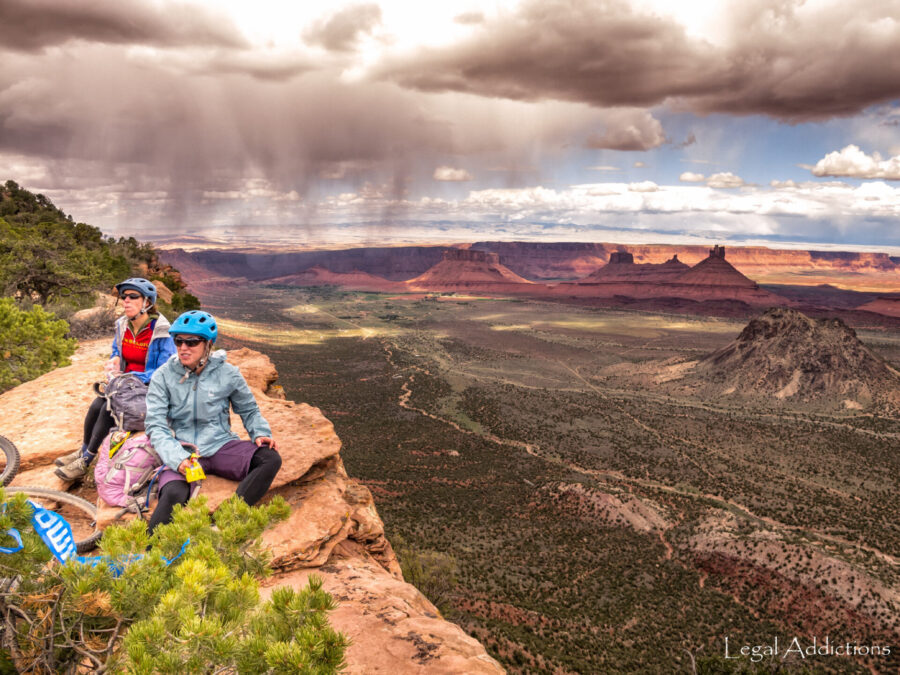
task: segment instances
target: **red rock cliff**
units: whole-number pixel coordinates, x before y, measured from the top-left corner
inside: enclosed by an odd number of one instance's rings
[[[369,490],[346,474],[340,455],[341,444],[330,421],[315,407],[278,398],[277,373],[271,361],[259,352],[243,349],[228,353],[229,361],[240,367],[276,437],[284,462],[271,491],[284,497],[293,508],[289,519],[265,533],[263,540],[271,550],[276,574],[266,582],[265,595],[279,585],[300,585],[312,571],[324,579],[324,586],[341,604],[331,617],[332,625],[352,638],[347,657],[348,673],[503,673],[501,666],[488,656],[481,644],[441,617],[439,612],[415,587],[405,583]],[[108,340],[82,343],[70,364],[0,395],[0,431],[17,445],[22,455],[22,469],[13,484],[66,488],[53,474],[53,459],[80,447],[83,417],[94,395],[90,385],[100,378],[108,352]],[[203,483],[202,491],[214,506],[234,492],[235,484],[212,476]],[[239,419],[232,418],[232,429],[243,432]],[[424,655],[420,647],[426,643],[430,646]]]

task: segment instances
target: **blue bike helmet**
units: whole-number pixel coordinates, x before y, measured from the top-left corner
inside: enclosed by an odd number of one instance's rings
[[[125,290],[135,290],[145,297],[148,298],[151,304],[155,304],[157,300],[157,290],[154,284],[146,279],[142,278],[130,278],[114,286],[120,295]]]
[[[204,338],[211,343],[215,342],[217,335],[217,327],[215,319],[207,312],[196,310],[192,310],[182,314],[174,321],[169,329],[169,334],[173,337],[179,335],[193,335]]]

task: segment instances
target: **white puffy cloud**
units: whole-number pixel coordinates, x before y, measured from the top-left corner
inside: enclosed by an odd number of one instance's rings
[[[868,155],[855,145],[851,144],[838,151],[828,153],[824,158],[820,159],[812,169],[813,175],[820,176],[848,177],[868,179],[900,180],[900,155],[883,160],[878,151]]]
[[[679,177],[680,182],[693,183],[704,183],[708,186],[714,188],[736,188],[746,185],[745,181],[740,177],[730,172],[723,172],[715,173],[707,177],[703,174],[692,172],[683,172]]]
[[[900,245],[895,223],[900,214],[900,187],[876,180],[856,187],[840,181],[776,181],[767,186],[745,185],[739,191],[714,189],[706,185],[606,182],[582,184],[561,188],[543,187],[477,189],[457,199],[399,196],[393,183],[363,183],[354,190],[320,197],[293,195],[262,179],[243,182],[237,190],[208,191],[204,198],[219,217],[199,219],[198,229],[217,237],[225,224],[229,230],[263,240],[277,235],[326,246],[347,240],[363,246],[402,241],[474,241],[488,237],[526,240],[615,241],[675,241],[682,237],[714,237],[732,240],[832,242],[844,246],[864,243],[882,250]],[[65,210],[92,223],[94,215],[114,213],[131,199],[139,199],[149,222],[165,223],[165,218],[152,218],[152,203],[158,216],[167,214],[166,191],[149,191],[135,195],[113,182],[101,188],[50,190],[44,192]],[[145,229],[147,233],[178,232],[182,229],[175,224]],[[128,228],[113,234],[134,233]]]
[[[705,176],[702,174],[691,172],[684,172],[679,176],[679,180],[683,182],[697,183],[705,181]]]
[[[436,168],[433,174],[433,179],[439,181],[457,182],[472,181],[473,177],[468,171],[447,166],[441,166]]]
[[[655,192],[659,190],[659,186],[655,182],[647,180],[649,181],[645,181],[634,183],[630,183],[628,186],[629,191],[634,192]]]
[[[744,186],[745,182],[742,178],[730,172],[723,172],[713,174],[706,180],[706,184],[710,187],[717,188],[735,188]]]

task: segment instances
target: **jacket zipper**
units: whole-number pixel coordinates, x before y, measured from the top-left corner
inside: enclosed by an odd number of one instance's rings
[[[199,376],[197,376],[193,385],[193,418],[194,434],[193,443],[196,447],[197,443],[198,430],[197,425],[197,400],[198,382]]]

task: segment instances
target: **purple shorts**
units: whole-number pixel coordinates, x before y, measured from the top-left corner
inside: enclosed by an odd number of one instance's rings
[[[248,475],[252,457],[258,448],[253,442],[242,440],[233,440],[224,444],[217,452],[210,456],[197,458],[206,474],[219,476],[234,481],[241,481]],[[158,479],[160,491],[167,483],[175,481],[186,481],[185,477],[178,472],[166,467],[160,474]]]

